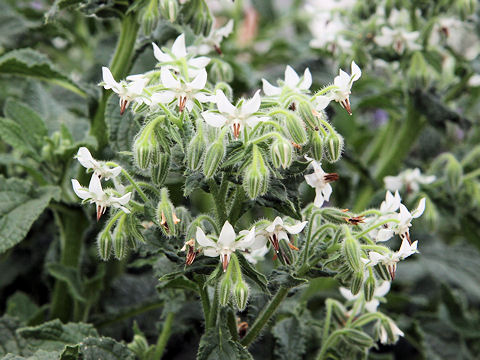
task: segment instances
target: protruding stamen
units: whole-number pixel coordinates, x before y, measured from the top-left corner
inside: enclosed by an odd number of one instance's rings
[[[364,223],[365,221],[365,217],[363,216],[358,216],[356,217],[344,218],[347,223],[354,225],[358,225],[360,223]]]
[[[279,242],[278,238],[276,234],[273,234],[273,235],[269,237],[269,239],[276,253],[280,252],[279,251]]]
[[[233,134],[236,140],[237,139],[238,139],[240,132],[240,125],[239,123],[235,123],[231,126],[233,127]]]
[[[324,181],[327,183],[333,182],[338,180],[339,179],[339,175],[336,173],[328,173],[324,175]]]
[[[120,114],[123,115],[127,107],[128,107],[129,101],[125,99],[120,99]]]
[[[223,271],[226,272],[228,266],[229,260],[228,255],[226,254],[224,254],[222,258]]]
[[[349,101],[349,100],[347,97],[346,99],[341,101],[340,103],[345,109],[349,114],[350,115],[352,115],[351,107]]]
[[[184,96],[183,96],[179,98],[178,103],[179,108],[179,112],[183,112],[183,111],[185,107],[187,98]]]

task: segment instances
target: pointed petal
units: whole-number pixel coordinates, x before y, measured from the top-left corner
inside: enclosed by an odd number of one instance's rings
[[[83,200],[90,198],[91,198],[90,192],[88,191],[79,184],[78,180],[74,179],[71,179],[73,189],[76,195]]]
[[[304,72],[304,75],[302,80],[297,87],[303,90],[308,90],[312,84],[312,76],[309,69],[307,67]]]
[[[386,295],[389,292],[391,285],[389,281],[384,281],[380,284],[381,285],[376,287],[374,294],[377,297],[382,297]]]
[[[118,176],[121,172],[122,171],[122,167],[118,166],[109,170],[109,178],[113,178]]]
[[[305,227],[308,222],[309,221],[303,221],[303,222],[296,224],[292,226],[284,225],[284,228],[291,234],[297,234],[301,232]]]
[[[202,57],[193,58],[188,61],[188,66],[190,67],[194,67],[198,69],[203,69],[207,66],[210,61],[210,58],[202,56]]]
[[[248,248],[253,245],[253,244],[255,241],[255,225],[248,233],[246,236],[239,241],[238,240],[235,244],[236,249],[243,249]]]
[[[104,194],[99,177],[95,174],[93,174],[90,181],[89,186],[89,192],[98,196],[100,196]]]
[[[126,205],[130,200],[132,193],[130,192],[126,194],[119,198],[113,198],[115,201],[121,205]]]
[[[208,125],[215,127],[220,127],[224,125],[226,123],[227,119],[223,116],[222,115],[206,111],[207,112],[202,112],[202,117],[204,118]]]
[[[425,210],[425,205],[426,199],[424,198],[422,198],[419,203],[416,209],[411,214],[413,218],[417,218],[421,216]]]
[[[158,46],[154,43],[152,42],[154,54],[154,56],[158,62],[162,63],[169,62],[172,60],[170,56],[162,52]]]
[[[358,66],[354,61],[352,61],[351,66],[351,82],[353,82],[359,79],[360,78],[362,73],[360,68]]]
[[[226,113],[231,115],[235,115],[234,114],[236,110],[236,107],[232,105],[226,97],[222,90],[220,90],[220,89],[216,91],[216,103],[218,108],[221,113]]]
[[[261,99],[259,94],[261,90],[257,90],[253,97],[250,99],[244,102],[241,107],[241,112],[243,115],[247,115],[255,113],[259,108],[261,103]]]
[[[330,96],[322,95],[320,96],[319,96],[315,99],[316,105],[316,110],[318,111],[323,110],[328,106],[332,99]]]
[[[369,254],[369,258],[371,262],[370,265],[372,265],[372,266],[377,264],[386,258],[385,257],[385,256],[377,252],[371,251]]]
[[[172,52],[177,59],[180,58],[186,57],[187,53],[186,52],[185,42],[185,38],[184,34],[180,34],[175,41],[172,46]]]
[[[349,289],[342,287],[340,287],[339,290],[343,297],[347,300],[353,300],[357,298],[357,296],[353,295],[351,291]]]
[[[218,243],[220,245],[223,247],[229,247],[233,244],[234,244],[236,236],[235,232],[231,224],[227,221],[226,221],[220,233]]]
[[[318,188],[316,188],[316,196],[314,200],[314,206],[319,207],[321,207],[323,205],[324,201],[324,199],[322,191]]]
[[[379,300],[375,299],[373,299],[370,301],[365,303],[365,308],[367,311],[372,313],[377,311],[377,309],[380,303],[379,304]]]
[[[207,81],[207,73],[205,69],[202,69],[192,82],[188,85],[193,89],[197,90],[201,90],[204,89]]]
[[[332,193],[332,188],[330,184],[326,184],[323,189],[323,194],[325,201],[329,201],[329,199]]]
[[[159,103],[163,104],[167,104],[171,102],[175,97],[176,94],[172,91],[164,91],[155,93],[151,96],[151,100],[153,104],[159,104]]]
[[[281,89],[278,87],[271,85],[267,80],[263,79],[262,78],[263,86],[263,92],[268,96],[273,96],[278,95],[281,93]]]
[[[88,169],[96,167],[98,167],[98,162],[94,159],[89,151],[86,147],[80,147],[76,155],[77,160],[79,161],[82,166]]]
[[[388,240],[392,237],[394,233],[393,230],[389,229],[380,229],[375,240],[377,242],[383,242]]]
[[[215,248],[209,247],[203,249],[203,255],[209,257],[216,257],[220,255],[218,251]]]
[[[287,66],[285,72],[285,84],[291,88],[296,88],[300,80],[299,76],[297,74],[293,68],[288,65]]]
[[[105,83],[104,88],[107,89],[114,89],[116,90],[119,85],[115,80],[110,70],[106,67],[102,67],[102,72],[103,80]]]
[[[199,227],[197,227],[196,232],[196,240],[201,246],[206,247],[211,247],[215,248],[216,247],[216,243],[212,240],[206,236],[202,229]],[[206,255],[209,256],[211,255]]]
[[[166,88],[173,89],[180,87],[180,81],[174,78],[174,77],[168,69],[167,67],[162,67],[161,70],[161,79],[162,83]]]

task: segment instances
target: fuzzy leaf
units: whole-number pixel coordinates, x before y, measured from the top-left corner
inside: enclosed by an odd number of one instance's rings
[[[106,360],[116,360],[120,359],[125,360],[135,360],[134,354],[127,346],[112,339],[107,337],[95,338],[97,337],[90,337],[83,340],[80,347],[81,357],[84,360],[95,360],[99,359]]]
[[[15,121],[20,126],[27,136],[33,138],[39,144],[47,134],[47,129],[45,125],[44,121],[34,110],[27,105],[10,98],[6,102],[4,108],[4,113],[6,117]]]
[[[276,340],[275,353],[276,359],[283,360],[288,360],[303,359],[306,349],[306,336],[304,327],[296,317],[289,317],[277,322],[273,328],[273,334]]]
[[[0,138],[8,144],[14,149],[20,151],[25,154],[32,156],[34,159],[39,160],[37,144],[34,138],[30,138],[26,132],[22,128],[19,124],[12,120],[4,118],[0,118]]]
[[[131,111],[127,111],[122,115],[120,115],[120,108],[118,102],[118,98],[116,95],[112,95],[108,101],[105,112],[105,120],[107,125],[110,142],[110,145],[114,151],[131,151],[134,138],[140,129],[139,124],[134,119],[133,113]]]
[[[39,307],[32,301],[28,295],[20,291],[18,291],[8,298],[7,303],[7,308],[6,313],[11,316],[17,318],[25,323],[35,316],[39,310]]]
[[[4,356],[8,353],[20,353],[22,348],[25,346],[25,341],[15,333],[17,329],[20,325],[20,321],[5,314],[0,320],[0,356]]]

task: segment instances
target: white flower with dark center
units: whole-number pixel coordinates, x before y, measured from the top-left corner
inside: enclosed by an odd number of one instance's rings
[[[97,222],[105,212],[107,207],[112,206],[120,209],[126,213],[130,213],[130,210],[124,206],[128,203],[131,197],[131,193],[129,192],[121,197],[117,197],[105,192],[102,188],[100,179],[97,175],[93,174],[90,181],[88,189],[81,186],[76,179],[72,179],[72,186],[75,193],[79,197],[84,201],[88,201],[96,204],[97,216]]]
[[[129,105],[131,101],[143,102],[146,100],[141,96],[145,86],[149,79],[139,76],[133,76],[128,78],[133,80],[129,82],[124,81],[116,82],[110,70],[106,67],[102,67],[103,81],[100,85],[102,85],[106,90],[110,89],[116,93],[117,93],[120,98],[120,113],[123,114],[126,109]]]
[[[152,104],[159,104],[157,103],[167,104],[171,102],[176,98],[179,110],[181,113],[185,108],[190,112],[194,105],[194,100],[197,100],[201,102],[206,102],[210,101],[210,97],[203,92],[207,81],[207,73],[205,69],[200,71],[193,81],[187,82],[182,78],[178,78],[174,77],[168,68],[164,67],[161,70],[161,80],[165,89],[155,93],[151,97]]]
[[[380,285],[375,287],[374,296],[373,294],[372,300],[365,303],[365,309],[369,312],[376,312],[381,300],[389,292],[390,288],[390,281],[383,281]],[[353,295],[349,289],[340,286],[339,290],[344,298],[349,301],[353,301],[362,296],[363,298],[363,292],[358,293],[357,295]],[[359,314],[354,314],[357,315]]]
[[[400,173],[396,176],[386,176],[384,179],[385,187],[391,191],[395,191],[405,189],[407,193],[416,193],[420,190],[420,185],[429,184],[435,181],[436,177],[432,175],[431,176],[423,175],[418,167],[414,169],[408,169]]]
[[[277,96],[281,94],[284,87],[299,93],[303,93],[308,91],[312,83],[312,77],[310,72],[308,68],[305,69],[304,74],[302,78],[300,78],[293,68],[288,65],[285,71],[285,80],[279,84],[282,86],[278,87],[274,86],[264,79],[262,79],[263,85],[263,89],[264,93],[268,96]]]
[[[205,256],[212,257],[219,256],[223,266],[223,270],[226,271],[232,253],[236,251],[244,251],[251,248],[256,248],[255,239],[255,226],[248,233],[248,234],[236,241],[236,234],[231,224],[227,221],[226,221],[221,231],[217,241],[212,240],[211,238],[207,237],[201,228],[197,226],[196,235],[196,240],[201,247],[201,250]]]
[[[220,46],[220,44],[224,38],[227,38],[233,30],[234,22],[232,18],[227,24],[220,28],[216,29],[212,25],[212,29],[207,37],[200,37],[198,41],[195,41],[194,45],[188,47],[187,49],[190,54],[194,54],[205,55],[209,53],[214,50],[221,55],[222,53]]]
[[[392,281],[395,277],[396,267],[398,262],[418,252],[417,249],[417,245],[418,241],[416,241],[411,244],[409,242],[406,238],[404,238],[401,245],[400,249],[396,252],[391,252],[387,254],[381,254],[377,252],[373,251],[369,252],[369,261],[366,265],[373,266],[380,264],[385,266],[389,272],[392,279]]]
[[[411,221],[415,218],[420,217],[423,213],[425,209],[425,198],[422,198],[419,203],[416,209],[411,212],[402,204],[400,204],[400,212],[397,218],[399,220],[399,224],[396,225],[394,229],[395,233],[400,235],[402,240],[406,240],[411,243],[409,231],[409,227],[411,227]]]
[[[92,169],[95,175],[106,180],[113,178],[119,175],[122,169],[120,166],[114,167],[116,168],[111,168],[104,163],[100,161],[94,159],[89,151],[86,147],[80,147],[75,157],[80,163],[84,167],[88,170]]]
[[[375,36],[374,40],[379,46],[384,47],[393,47],[394,51],[398,54],[403,54],[407,50],[412,51],[419,50],[423,47],[416,43],[420,35],[418,31],[411,32],[407,31],[403,28],[393,29],[385,26],[382,27],[380,35]]]
[[[351,90],[353,83],[361,77],[361,71],[357,64],[352,60],[351,67],[351,75],[340,69],[339,71],[339,75],[335,77],[334,82],[335,89],[331,90],[329,95],[330,99],[340,103],[343,108],[351,115],[352,114],[349,99],[349,95],[351,94]]]
[[[305,157],[307,160],[311,161],[311,165],[313,166],[314,172],[310,174],[304,176],[306,181],[308,185],[315,188],[316,192],[316,196],[313,204],[317,207],[321,207],[325,201],[329,201],[330,196],[332,192],[331,182],[338,180],[338,174],[334,173],[325,173],[321,167],[321,164],[311,158]]]
[[[181,73],[182,62],[187,66],[189,77],[195,77],[206,67],[210,60],[208,57],[189,58],[185,45],[185,37],[183,33],[177,37],[172,46],[171,50],[166,49],[164,53],[155,43],[152,43],[154,51],[154,55],[162,68],[165,67],[173,70],[179,73]]]
[[[303,230],[307,223],[307,221],[300,222],[296,224],[290,225],[285,224],[281,218],[277,216],[272,223],[265,228],[265,230],[260,232],[259,236],[263,237],[269,240],[272,246],[277,254],[279,251],[279,240],[285,239],[290,248],[294,250],[299,250],[290,241],[288,234],[292,234],[292,235],[300,233]]]
[[[201,113],[208,125],[215,127],[223,127],[224,125],[228,125],[232,127],[233,134],[236,139],[238,138],[240,133],[245,126],[254,127],[258,122],[263,121],[268,118],[253,115],[260,109],[261,99],[259,94],[260,90],[258,90],[251,99],[243,101],[240,106],[235,106],[228,100],[223,91],[218,89],[214,98],[219,112],[208,111]]]

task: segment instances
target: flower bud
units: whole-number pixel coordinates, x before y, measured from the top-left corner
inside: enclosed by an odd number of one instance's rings
[[[232,286],[232,281],[229,272],[227,272],[222,278],[220,282],[219,291],[219,301],[222,306],[224,306],[228,305],[231,294]]]
[[[168,191],[166,188],[162,188],[161,193],[160,200],[157,207],[157,218],[160,224],[162,230],[166,236],[175,236],[177,233],[177,228],[176,224],[181,221],[176,216],[174,212],[174,208],[169,198]]]
[[[412,88],[419,87],[425,87],[428,76],[428,71],[427,64],[424,58],[421,51],[417,51],[413,53],[411,58],[410,65],[409,69],[407,73],[407,78],[409,83]]]
[[[347,310],[342,303],[341,303],[336,300],[330,299],[326,299],[327,306],[331,304],[332,312],[332,316],[333,318],[338,324],[343,326],[346,322],[348,318],[347,311]]]
[[[293,148],[291,144],[288,140],[282,138],[274,141],[271,147],[271,157],[273,165],[277,168],[281,166],[284,170],[289,167],[292,161],[292,156]]]
[[[225,155],[225,149],[222,137],[221,137],[209,147],[206,152],[203,165],[203,172],[206,178],[212,178],[215,174],[221,163]]]
[[[313,159],[317,161],[321,161],[323,157],[324,138],[320,135],[318,131],[314,131],[310,133],[310,138],[311,152]]]
[[[298,248],[293,245],[288,239],[282,239],[284,238],[280,239],[279,240],[279,247],[278,258],[281,263],[286,266],[291,265],[294,263],[295,258],[295,254],[293,250],[299,251],[298,250]]]
[[[391,281],[392,279],[390,273],[387,268],[387,267],[381,264],[378,264],[374,266],[375,273],[383,280],[387,281]]]
[[[322,211],[322,216],[326,221],[331,222],[335,224],[345,224],[346,214],[345,212],[337,208],[323,208]]]
[[[357,239],[352,236],[349,231],[346,231],[345,237],[342,250],[345,257],[347,261],[348,266],[350,267],[352,271],[357,273],[359,272],[363,272],[363,264],[361,260],[361,250],[360,245]]]
[[[179,7],[178,0],[160,0],[159,6],[160,10],[160,13],[162,17],[173,23],[177,18],[179,11]]]
[[[225,82],[229,83],[233,81],[234,76],[232,66],[227,62],[223,60],[218,58],[213,58],[211,62],[210,68],[208,73],[209,75],[209,79],[214,83],[221,82]]]
[[[213,22],[213,17],[205,1],[206,0],[190,0],[187,6],[182,7],[183,18],[183,22],[189,24],[196,35],[203,34],[204,36],[208,36],[212,30]]]
[[[476,5],[477,1],[475,0],[456,0],[456,7],[462,19],[464,19],[471,15],[475,13],[476,9]]]
[[[306,133],[303,121],[295,114],[291,113],[293,114],[286,116],[286,126],[289,133],[292,139],[296,144],[301,145],[305,144],[307,141],[307,133]]]
[[[145,6],[141,20],[142,28],[144,34],[147,35],[151,34],[157,25],[159,17],[158,0],[150,0],[147,6]]]
[[[159,144],[156,138],[155,128],[157,124],[157,120],[151,120],[148,124],[144,126],[136,137],[133,146],[135,162],[140,169],[147,169],[151,162],[157,154],[160,149]]]
[[[449,157],[447,164],[445,168],[445,173],[447,180],[447,186],[450,191],[454,194],[460,187],[462,182],[463,174],[463,170],[462,166],[453,155]]]
[[[157,164],[152,166],[151,171],[151,177],[154,184],[158,186],[162,186],[169,172],[170,164],[170,155],[168,154],[158,154],[157,157]]]
[[[373,340],[369,335],[362,331],[356,329],[348,328],[344,328],[343,331],[343,336],[345,341],[350,344],[361,347],[362,348],[370,348],[373,344]]]
[[[342,154],[344,143],[343,137],[339,134],[337,132],[333,132],[328,135],[325,141],[325,147],[327,160],[331,163],[335,162],[339,160]]]
[[[297,111],[301,119],[306,123],[310,130],[314,131],[318,131],[321,125],[317,116],[316,115],[317,113],[310,102],[302,101],[300,102],[299,102],[297,107]]]
[[[126,234],[121,231],[116,231],[114,232],[113,241],[113,247],[115,256],[118,260],[122,260],[127,254],[128,250]]]
[[[233,293],[235,301],[235,302],[239,311],[243,311],[246,307],[249,295],[249,288],[245,281],[241,278],[235,285],[235,287]]]
[[[206,143],[202,132],[200,131],[193,137],[188,146],[186,150],[187,154],[187,167],[192,170],[198,170],[202,164],[204,151],[206,146]]]
[[[359,293],[362,287],[364,277],[363,272],[356,272],[353,276],[353,278],[351,284],[350,289],[353,295],[355,295]]]
[[[373,298],[375,290],[376,284],[375,279],[372,273],[370,273],[370,274],[367,278],[364,284],[364,297],[367,302],[371,301]]]
[[[102,260],[107,261],[110,257],[112,250],[113,241],[112,238],[111,234],[109,230],[104,230],[98,234],[97,243],[99,255]]]
[[[149,346],[147,341],[144,336],[137,334],[135,334],[133,339],[132,342],[127,345],[130,350],[133,351],[138,358],[145,358],[145,354],[148,352]]]
[[[141,232],[142,226],[141,226],[137,217],[130,213],[126,216],[125,227],[125,231],[129,240],[130,240],[131,247],[134,249],[136,248],[136,244],[135,240],[136,240],[143,243],[145,242],[145,238],[143,236]]]
[[[248,166],[244,174],[243,183],[245,190],[249,196],[252,200],[266,193],[268,186],[269,172],[262,155],[257,145],[253,145],[252,152],[252,162]]]

